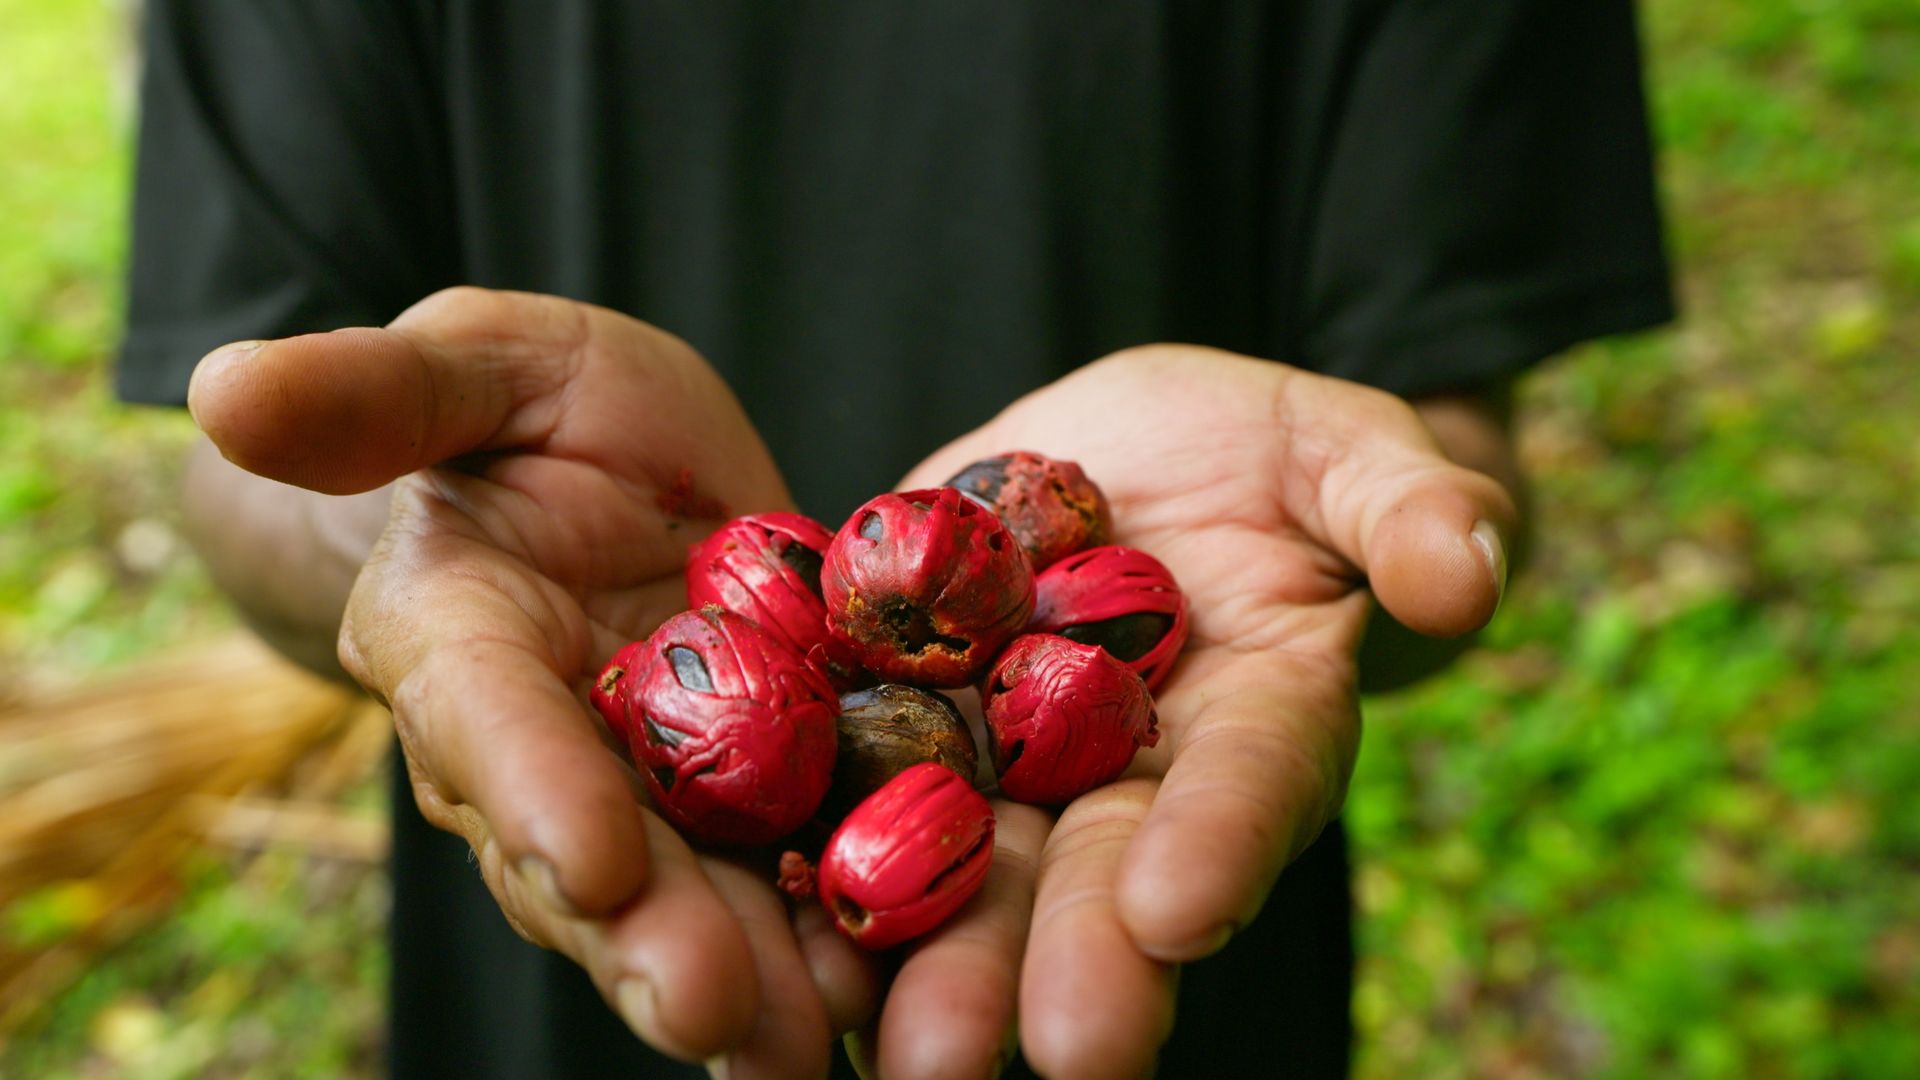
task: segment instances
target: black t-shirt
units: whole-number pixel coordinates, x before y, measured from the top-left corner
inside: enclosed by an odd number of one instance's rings
[[[732,382],[805,508],[829,522],[1019,394],[1114,348],[1180,339],[1288,361],[1412,395],[1495,380],[1583,339],[1660,322],[1670,315],[1630,7],[1626,0],[1136,0],[943,3],[522,0],[388,3],[149,0],[128,329],[117,384],[128,400],[181,403],[192,363],[220,342],[383,322],[440,285],[470,283],[556,293],[624,310],[684,336]],[[566,1076],[619,1068],[633,1045],[575,971],[519,942],[493,909],[457,841],[427,831],[401,786],[397,810],[393,1064],[405,1075]],[[1348,964],[1344,858],[1336,833],[1287,874],[1259,925],[1222,958],[1190,969],[1165,1075],[1337,1071],[1345,1059]]]

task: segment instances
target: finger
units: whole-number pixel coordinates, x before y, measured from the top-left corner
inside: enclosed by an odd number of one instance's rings
[[[653,855],[648,886],[635,902],[602,925],[606,950],[623,961],[616,980],[603,987],[629,1025],[653,1046],[684,1061],[707,1061],[745,1043],[752,1035],[763,996],[754,951],[740,921],[703,870],[685,841],[661,820],[648,813],[645,818],[648,845]]]
[[[1154,797],[1152,780],[1133,779],[1106,786],[1077,799],[1064,810],[1042,849],[1031,930],[1021,977],[1019,1005],[1021,1047],[1031,1065],[1042,1075],[1058,1078],[1139,1076],[1149,1071],[1173,1024],[1177,969],[1144,956],[1135,946],[1115,908],[1114,885],[1124,850]]]
[[[555,905],[573,915],[605,915],[631,901],[647,882],[649,861],[644,817],[626,767],[602,742],[597,728],[568,687],[540,658],[507,640],[478,640],[438,646],[413,667],[390,695],[401,740],[411,758],[454,814],[470,813],[486,819],[508,865],[538,864],[540,877],[553,883]]]
[[[876,1053],[879,1075],[892,1079],[994,1076],[1011,1056],[1010,1036],[1014,1030],[1021,964],[1032,909],[1036,868],[1050,825],[1049,815],[1035,808],[1002,801],[995,803],[996,825],[992,865],[982,890],[949,921],[910,953],[893,980],[879,1022]]]
[[[828,1012],[794,936],[786,906],[771,888],[745,869],[724,860],[709,858],[701,860],[708,876],[745,931],[761,991],[757,1013],[748,1038],[717,1061],[715,1072],[734,1080],[827,1075],[832,1038]]]
[[[208,437],[236,464],[272,479],[336,495],[370,490],[409,472],[475,452],[539,447],[557,459],[578,462],[648,488],[647,497],[665,513],[684,518],[726,518],[734,509],[787,506],[791,500],[755,430],[725,383],[690,347],[669,333],[607,309],[549,296],[463,287],[441,291],[413,306],[385,328],[359,328],[226,347],[201,360],[189,387],[189,407]]]
[[[1411,406],[1392,395],[1335,379],[1297,373],[1282,384],[1288,414],[1320,418],[1313,437],[1297,436],[1283,447],[1291,459],[1280,466],[1284,474],[1306,467],[1318,474],[1311,505],[1295,509],[1314,534],[1365,573],[1380,604],[1406,627],[1431,636],[1455,636],[1479,628],[1492,616],[1505,585],[1508,541],[1517,526],[1518,512],[1511,494],[1492,476],[1451,463]]]
[[[835,929],[831,918],[818,903],[800,903],[792,916],[794,932],[817,989],[827,1009],[829,1025],[835,1037],[857,1030],[871,1021],[878,1006],[881,974],[872,958]]]
[[[553,297],[458,288],[436,294],[401,315],[389,328],[355,328],[227,347],[202,359],[189,384],[189,406],[197,422],[229,459],[255,473],[334,495],[370,490],[410,471],[470,452],[530,444],[551,433],[558,417],[558,391],[578,368],[582,346],[589,336],[588,308]]]
[[[1254,917],[1284,867],[1317,836],[1340,807],[1358,746],[1359,724],[1350,658],[1276,652],[1242,659],[1240,669],[1215,672],[1207,680],[1210,696],[1178,734],[1179,741],[1157,795],[1118,867],[1117,908],[1131,938],[1145,954],[1170,962],[1192,961],[1214,953]],[[1167,707],[1182,707],[1176,696]]]
[[[663,823],[649,817],[654,860],[651,881],[641,901],[607,919],[579,919],[554,906],[540,882],[506,860],[483,819],[471,814],[461,817],[455,830],[474,845],[484,880],[514,930],[533,943],[559,951],[583,967],[607,1001],[639,1037],[662,1052],[685,1061],[704,1061],[741,1043],[750,1034],[760,994],[751,952],[741,927],[696,862],[692,851]],[[437,825],[446,807],[428,799],[421,806]]]

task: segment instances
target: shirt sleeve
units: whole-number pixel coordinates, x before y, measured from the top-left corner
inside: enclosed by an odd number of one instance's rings
[[[1305,353],[1314,368],[1410,395],[1492,382],[1585,339],[1656,325],[1674,314],[1654,187],[1634,15],[1629,0],[1388,0],[1374,5],[1345,62],[1348,75],[1324,131],[1305,231],[1308,239],[1301,277]]]
[[[428,14],[407,4],[305,3],[277,0],[148,0],[143,25],[144,52],[126,324],[116,375],[117,390],[126,401],[183,404],[191,368],[204,353],[224,342],[384,322],[451,277],[456,260]]]

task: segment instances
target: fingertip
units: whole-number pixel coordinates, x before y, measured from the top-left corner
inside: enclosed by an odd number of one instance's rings
[[[244,342],[218,350],[201,361],[190,380],[188,406],[198,425],[228,460],[252,473],[326,494],[343,495],[370,491],[419,466],[427,392],[422,367],[410,344],[390,331],[368,328],[349,328],[267,342]]]
[[[673,837],[665,823],[649,820],[650,842],[657,853],[655,880],[628,910],[616,916],[608,933],[608,950],[625,971],[620,983],[635,981],[630,1001],[618,1000],[622,986],[615,987],[616,1004],[636,1032],[661,1051],[686,1062],[705,1062],[747,1045],[758,1022],[763,990],[746,930],[697,864],[691,851]]]
[[[1150,819],[1135,837],[1123,859],[1115,890],[1115,909],[1120,922],[1139,952],[1157,961],[1172,964],[1191,962],[1213,955],[1226,945],[1239,925],[1237,919],[1219,916],[1221,887],[1211,877],[1167,872],[1167,867],[1186,865],[1193,856],[1191,837],[1171,837],[1175,850],[1163,850],[1163,838],[1169,833]]]
[[[202,431],[213,438],[215,432],[210,426],[223,426],[228,419],[226,396],[235,377],[242,373],[239,366],[270,344],[264,340],[247,340],[222,346],[205,355],[196,365],[190,376],[187,397],[187,410]]]
[[[831,918],[820,904],[808,902],[801,905],[794,915],[795,934],[810,973],[827,1009],[829,1025],[836,1036],[855,1032],[874,1019],[878,1005],[880,977],[870,957],[834,928]]]
[[[1481,629],[1492,617],[1505,590],[1507,541],[1501,521],[1513,520],[1511,503],[1491,480],[1471,474],[1493,490],[1475,491],[1452,487],[1431,487],[1408,494],[1380,517],[1367,546],[1368,582],[1386,612],[1411,630],[1433,637],[1455,637]]]
[[[611,758],[606,761],[575,762],[572,769],[547,775],[566,778],[541,793],[526,785],[489,799],[493,815],[503,848],[512,859],[543,867],[554,899],[575,916],[602,918],[631,903],[648,885],[649,845],[643,812]],[[584,757],[602,751],[597,744],[554,748],[545,756],[553,758]]]

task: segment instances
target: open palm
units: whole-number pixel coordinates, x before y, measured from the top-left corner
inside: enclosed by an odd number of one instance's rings
[[[369,490],[396,479],[388,527],[356,582],[341,631],[341,660],[353,675],[392,706],[417,801],[428,820],[471,843],[488,887],[521,934],[578,960],[637,1032],[663,1051],[695,1061],[729,1051],[738,1075],[824,1071],[833,1029],[853,1023],[871,995],[862,959],[817,918],[799,935],[767,879],[723,859],[695,853],[639,800],[640,784],[581,703],[582,688],[609,654],[685,606],[682,570],[687,544],[730,514],[789,506],[789,494],[729,389],[691,349],[670,335],[613,312],[550,297],[461,289],[435,294],[383,329],[350,329],[229,350],[203,361],[192,386],[191,405],[201,426],[230,459],[256,473],[334,495]]]
[[[1409,405],[1388,394],[1276,364],[1193,347],[1159,346],[1119,353],[1028,396],[916,467],[903,486],[936,484],[973,460],[1018,448],[1078,461],[1110,496],[1118,542],[1149,550],[1173,571],[1192,603],[1191,643],[1157,701],[1164,739],[1138,757],[1127,777],[1075,800],[1052,823],[1032,808],[1000,804],[1008,862],[1030,866],[1031,908],[1005,893],[997,902],[995,929],[974,935],[975,1001],[1019,1000],[1018,1030],[1027,1057],[1047,1076],[1133,1075],[1147,1068],[1172,1021],[1173,964],[1210,955],[1254,916],[1280,872],[1338,812],[1357,747],[1359,730],[1354,658],[1374,597],[1405,625],[1427,634],[1460,635],[1483,624],[1496,606],[1505,575],[1500,537],[1515,526],[1513,502],[1496,481],[1448,462]],[[956,946],[936,941],[909,959],[894,983],[878,1027],[876,1054],[888,1066],[914,1063],[913,1037],[941,1015],[955,1025],[947,984]]]

